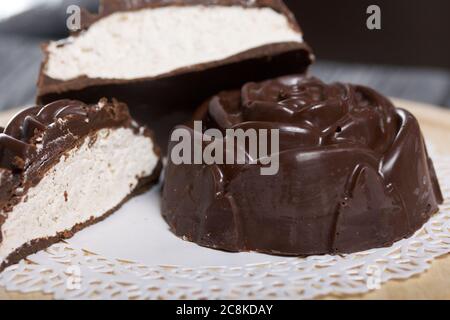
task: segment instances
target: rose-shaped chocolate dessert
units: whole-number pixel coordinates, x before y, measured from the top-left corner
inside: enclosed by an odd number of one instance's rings
[[[328,85],[315,78],[294,75],[258,83],[248,83],[240,91],[222,92],[205,103],[197,112],[195,118],[203,120],[204,130],[214,128],[223,132],[227,129],[279,129],[279,169],[276,175],[261,175],[260,164],[175,164],[170,157],[166,172],[162,208],[163,215],[175,234],[203,246],[232,251],[254,251],[285,255],[300,255],[348,253],[389,245],[414,233],[437,211],[442,197],[432,162],[428,156],[417,120],[407,111],[395,108],[390,101],[373,90],[362,86],[337,83]],[[176,144],[172,141],[169,145],[169,153]],[[192,127],[184,126],[188,130],[194,135]]]

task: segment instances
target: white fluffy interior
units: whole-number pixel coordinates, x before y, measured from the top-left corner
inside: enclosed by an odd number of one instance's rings
[[[12,212],[8,212],[8,216],[2,227],[3,240],[0,245],[0,263],[11,253],[24,244],[36,239],[54,236],[59,232],[72,229],[76,224],[86,222],[92,217],[99,217],[115,207],[135,188],[140,177],[149,176],[159,161],[153,151],[153,143],[149,138],[137,135],[130,129],[103,129],[98,132],[96,142],[90,147],[88,138],[79,149],[75,148],[65,157],[61,157],[60,161],[48,172],[38,185],[28,191],[28,199],[15,206]]]
[[[48,46],[49,58],[45,71],[48,76],[55,79],[66,80],[85,75],[92,78],[117,79],[133,79],[157,76],[180,68],[224,59],[244,51],[264,45],[283,42],[302,42],[302,34],[292,28],[285,16],[270,8],[246,8],[235,6],[230,7],[218,6],[212,7],[193,6],[189,7],[167,7],[115,13],[95,23],[89,30],[78,37],[69,38],[61,47],[61,42],[53,42]]]

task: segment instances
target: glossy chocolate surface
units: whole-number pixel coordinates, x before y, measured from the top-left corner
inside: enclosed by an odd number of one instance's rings
[[[302,255],[347,253],[385,246],[412,234],[421,227],[437,209],[442,197],[432,162],[428,156],[417,120],[407,111],[395,108],[389,100],[369,88],[339,83],[325,84],[318,79],[301,76],[288,76],[259,83],[248,83],[239,91],[222,92],[209,100],[197,111],[195,118],[203,120],[204,129],[215,128],[222,130],[230,128],[280,129],[280,171],[274,176],[261,176],[259,165],[175,165],[170,160],[166,171],[163,198],[163,215],[175,234],[204,246],[232,251],[255,251],[284,255]],[[170,143],[169,152],[175,144]]]

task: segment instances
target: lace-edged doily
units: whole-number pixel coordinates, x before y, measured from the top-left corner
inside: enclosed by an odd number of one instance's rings
[[[354,254],[338,256],[313,256],[306,258],[287,258],[282,261],[231,267],[224,266],[214,267],[187,268],[176,266],[149,266],[130,261],[109,258],[81,249],[72,247],[63,241],[5,270],[0,276],[0,285],[11,291],[29,292],[40,291],[53,294],[58,299],[223,299],[255,299],[312,298],[329,294],[354,294],[367,292],[392,279],[405,279],[429,269],[431,260],[450,252],[450,157],[434,157],[434,162],[437,170],[445,200],[440,210],[423,228],[410,238],[398,242],[389,248],[376,249]]]

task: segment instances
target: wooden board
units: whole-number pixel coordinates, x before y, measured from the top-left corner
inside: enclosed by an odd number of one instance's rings
[[[450,299],[450,255],[435,260],[432,264],[431,268],[425,273],[407,280],[397,281],[391,281],[383,285],[380,289],[364,295],[346,296],[331,296],[321,297],[324,299],[429,299]],[[450,155],[450,111],[437,107],[409,101],[394,99],[396,106],[404,108],[410,111],[418,118],[426,139],[431,142],[436,150],[440,153]],[[0,299],[52,299],[51,295],[45,294],[38,292],[30,294],[23,294],[15,292],[8,292],[0,287]],[[5,125],[9,118],[18,110],[14,110],[6,112],[0,113],[0,125]]]

